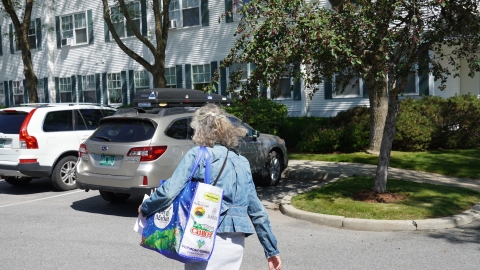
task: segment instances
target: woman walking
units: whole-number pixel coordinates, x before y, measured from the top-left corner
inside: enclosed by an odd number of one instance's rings
[[[242,261],[245,238],[256,232],[266,256],[269,270],[279,270],[282,266],[277,245],[277,241],[272,232],[268,215],[256,193],[248,160],[234,151],[233,148],[237,147],[239,138],[244,137],[247,132],[243,127],[236,127],[231,123],[222,109],[213,104],[206,104],[195,112],[191,125],[195,132],[192,140],[198,145],[187,152],[171,177],[154,192],[149,199],[145,200],[139,208],[139,214],[147,216],[170,205],[176,197],[186,185],[192,169],[191,166],[196,157],[200,146],[206,146],[211,158],[211,183],[220,172],[226,158],[225,166],[216,185],[224,190],[214,250],[208,262],[191,263],[185,264],[185,269],[190,270],[210,269],[214,270],[225,269],[240,269]],[[199,168],[194,175],[194,179],[204,179],[206,161],[202,158]]]

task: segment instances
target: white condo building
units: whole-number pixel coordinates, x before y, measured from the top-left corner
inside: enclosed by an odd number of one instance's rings
[[[29,38],[34,69],[39,80],[38,87],[39,102],[77,102],[100,103],[115,106],[131,104],[136,90],[153,87],[151,74],[121,50],[111,36],[103,19],[103,1],[59,0],[54,2],[54,6],[38,5],[33,10]],[[233,0],[172,0],[171,19],[165,63],[166,71],[165,76],[169,87],[199,89],[209,82],[214,70],[218,68],[234,43],[235,38],[233,34],[238,23],[237,15],[218,22],[221,15],[232,8]],[[341,94],[334,94],[331,85],[322,85],[310,101],[308,95],[311,90],[307,89],[300,83],[295,84],[292,92],[290,85],[295,83],[288,79],[282,84],[282,96],[274,99],[288,106],[289,116],[334,116],[339,112],[358,105],[368,106],[368,96],[361,81],[353,87],[348,88]],[[0,105],[7,106],[28,102],[21,53],[16,46],[11,19],[2,12],[0,19]],[[462,65],[461,77],[449,78],[444,91],[438,91],[439,82],[434,81],[432,75],[414,76],[410,78],[405,94],[410,96],[431,95],[449,97],[458,94],[480,94],[480,75],[470,79],[466,65]],[[150,52],[133,34],[126,26],[125,22],[117,22],[115,27],[127,46],[148,61],[153,62],[153,58]],[[142,0],[133,3],[139,15],[136,22],[144,36],[153,36],[154,18],[148,1]],[[222,76],[217,88],[221,94],[226,95],[226,87],[228,83],[228,69],[219,71]],[[245,76],[249,74],[252,65],[244,64]],[[323,0],[325,6],[330,6],[327,0]],[[117,11],[113,8],[112,13]]]

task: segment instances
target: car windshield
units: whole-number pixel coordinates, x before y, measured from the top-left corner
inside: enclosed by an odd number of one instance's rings
[[[18,111],[14,112],[9,112],[1,111],[0,114],[0,133],[7,134],[19,134],[20,129],[23,122],[27,115],[27,113]]]
[[[105,141],[114,142],[136,142],[148,140],[152,138],[155,131],[155,127],[151,122],[147,121],[134,120],[126,119],[120,120],[107,122],[100,125],[96,130],[91,137],[91,140],[105,142]]]

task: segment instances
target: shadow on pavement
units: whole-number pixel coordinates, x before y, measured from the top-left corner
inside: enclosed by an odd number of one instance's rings
[[[476,221],[466,225],[455,228],[442,230],[437,231],[429,233],[429,237],[440,240],[444,240],[450,243],[459,244],[469,243],[480,244],[480,221]]]
[[[97,194],[97,196],[90,197],[82,200],[76,201],[72,203],[71,208],[77,211],[106,215],[128,217],[138,217],[138,207],[142,201],[143,197],[137,196],[132,196],[126,201],[122,203],[110,203],[104,200],[97,191],[88,191]]]
[[[19,195],[25,195],[42,193],[47,192],[62,192],[55,189],[50,182],[50,178],[40,178],[38,179],[34,179],[29,183],[25,185],[21,186],[13,186],[3,180],[0,180],[0,194]]]

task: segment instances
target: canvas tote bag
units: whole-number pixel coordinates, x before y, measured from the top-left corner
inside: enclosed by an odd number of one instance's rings
[[[223,195],[223,189],[210,184],[210,155],[205,147],[200,147],[193,165],[192,171],[190,175],[186,186],[175,199],[170,206],[147,217],[145,227],[143,228],[141,246],[154,250],[169,258],[185,263],[199,262],[208,261],[213,251]],[[205,176],[204,183],[191,181],[194,174],[199,165],[202,156],[205,156],[206,162]],[[223,170],[226,160],[226,158],[221,170],[214,183],[215,184]]]

